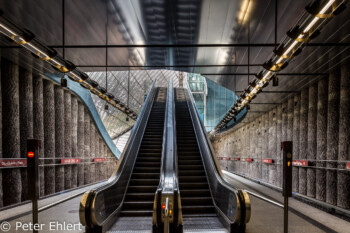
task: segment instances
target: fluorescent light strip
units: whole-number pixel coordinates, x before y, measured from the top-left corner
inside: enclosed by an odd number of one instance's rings
[[[41,54],[47,57],[50,57],[48,55],[39,49],[34,46],[30,43],[27,43],[27,45],[28,45],[34,49],[35,50],[39,51],[40,53]]]
[[[17,34],[5,26],[6,25],[0,24],[0,26],[12,34],[14,35],[12,36],[17,36]]]

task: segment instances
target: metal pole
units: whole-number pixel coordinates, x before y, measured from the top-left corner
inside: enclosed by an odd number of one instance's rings
[[[288,233],[288,198],[286,195],[284,198],[284,233]]]
[[[33,209],[32,214],[33,216],[32,215],[33,219],[33,226],[37,226],[38,224],[38,200],[36,197],[32,202],[32,209]],[[33,233],[38,233],[38,230],[35,230],[35,227],[33,227]]]

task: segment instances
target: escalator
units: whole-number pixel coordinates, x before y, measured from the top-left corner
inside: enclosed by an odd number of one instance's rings
[[[228,232],[245,232],[245,224],[250,220],[250,204],[249,197],[245,192],[234,187],[226,182],[222,177],[221,170],[215,160],[215,156],[203,125],[199,117],[192,95],[187,89],[181,88],[175,88],[176,97],[175,110],[176,126],[177,158],[179,189],[181,193],[181,201],[183,221],[183,232],[197,232],[206,231],[227,233]]]
[[[152,218],[154,197],[160,180],[160,174],[162,155],[164,122],[166,105],[167,88],[154,87],[154,84],[147,97],[132,131],[128,141],[120,159],[120,166],[105,184],[84,194],[81,200],[80,211],[80,221],[86,228],[86,232],[143,232],[152,230]]]
[[[176,89],[176,102],[175,106],[176,114],[176,125],[177,143],[178,161],[179,181],[179,185],[181,192],[182,213],[185,220],[188,217],[198,216],[205,217],[211,217],[216,216],[215,208],[211,196],[208,183],[202,161],[190,115],[183,89]]]
[[[120,215],[122,217],[151,217],[153,212],[153,206],[154,194],[159,183],[162,146],[163,131],[164,125],[165,103],[166,89],[163,88],[158,90],[156,102],[153,105],[147,124],[136,161],[126,194],[123,206]]]

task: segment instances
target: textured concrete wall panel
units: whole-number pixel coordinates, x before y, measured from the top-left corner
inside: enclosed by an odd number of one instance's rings
[[[327,126],[327,161],[328,159],[327,166],[329,168],[337,168],[338,151],[339,131],[339,108],[340,86],[340,70],[336,70],[329,75],[328,90],[328,103]],[[326,201],[331,204],[336,205],[337,203],[337,172],[333,170],[327,170],[326,175]]]
[[[72,123],[72,156],[73,158],[80,157],[79,153],[78,152],[78,130],[78,101],[76,96],[72,95],[71,100]],[[78,175],[78,165],[72,165],[71,174],[71,187],[73,188],[77,187],[78,183],[77,179]]]
[[[1,67],[2,107],[3,136],[3,155],[7,158],[20,158],[20,130],[19,97],[19,79],[18,66],[4,59],[1,62]],[[14,169],[3,169],[3,201],[4,206],[17,203],[21,201],[22,186],[20,168]]]
[[[61,158],[65,157],[64,154],[64,142],[65,130],[64,119],[65,121],[64,114],[65,114],[64,109],[64,91],[60,86],[56,85],[54,87],[55,110],[55,157],[57,158]],[[55,192],[59,192],[63,190],[64,190],[64,167],[63,165],[56,166],[55,173]]]
[[[43,104],[44,106],[43,97],[43,81],[41,76],[37,74],[33,74],[33,87],[35,87],[33,90],[33,112],[35,117],[33,117],[33,137],[41,140],[41,148],[39,154],[40,154],[40,158],[44,158],[45,157],[44,150],[44,145],[45,147],[44,140],[44,109]],[[39,167],[40,196],[44,196],[45,194],[45,185],[44,167]],[[45,163],[41,160],[39,164],[43,164]]]
[[[282,105],[278,105],[280,106],[277,106],[277,122],[276,141],[277,145],[276,148],[276,152],[277,174],[278,175],[277,182],[278,186],[280,186],[282,181],[281,177],[282,173],[281,160],[281,147],[278,145],[281,143],[282,139]]]
[[[64,91],[64,157],[71,158],[72,156],[72,106],[71,93],[67,91]],[[64,168],[64,189],[70,189],[72,186],[72,165],[65,165]]]
[[[339,159],[338,168],[341,169],[345,169],[345,163],[342,161],[350,161],[350,124],[350,69],[348,65],[343,65],[341,71],[341,83],[340,96],[340,100],[339,131],[339,154],[338,161]],[[337,189],[337,205],[343,208],[348,209],[350,208],[350,172],[342,170],[338,172]]]
[[[91,125],[88,111],[85,108],[84,111],[84,151],[85,161],[90,162],[91,158],[90,153],[90,142],[91,144],[90,137],[90,127]],[[86,163],[84,169],[84,182],[85,184],[89,184],[91,181],[91,172],[90,167],[91,169],[91,165],[90,163]]]
[[[301,90],[300,112],[300,134],[299,141],[300,139],[299,150],[299,159],[304,160],[308,159],[307,158],[308,138],[308,125],[307,127],[308,121],[308,88]],[[300,166],[299,171],[299,193],[306,195],[307,193],[307,169]]]
[[[85,126],[84,123],[84,106],[79,100],[78,105],[78,124],[77,128],[78,134],[78,147],[77,145],[78,151],[78,157],[81,157],[79,158],[84,159],[84,146],[85,148],[84,139],[85,138],[84,131]],[[83,163],[78,165],[78,186],[84,185],[84,179],[85,181],[84,174],[84,167],[85,165]]]
[[[308,160],[314,162],[316,158],[317,148],[317,93],[317,88],[318,90],[317,83],[316,85],[310,86],[309,88],[309,92],[308,115],[308,151],[307,156]],[[314,198],[316,197],[316,170],[313,168],[308,168],[307,171],[307,195]]]
[[[299,143],[300,131],[300,95],[298,94],[294,96],[294,103],[293,122],[293,159],[298,159],[299,157],[299,149],[300,141]],[[293,191],[298,192],[299,190],[299,168],[297,167],[293,167]]]
[[[19,71],[19,87],[20,99],[19,97],[20,103],[20,140],[21,144],[20,149],[22,158],[26,158],[27,144],[27,138],[33,138],[33,82],[32,73],[20,68]],[[23,202],[28,199],[27,190],[28,190],[27,185],[27,168],[21,168],[22,190],[22,196],[21,198]]]
[[[44,144],[45,164],[52,164],[55,162],[54,159],[45,159],[48,158],[55,158],[55,105],[54,90],[54,86],[52,82],[44,79],[43,84],[43,97],[44,109],[43,107],[44,115]],[[55,166],[45,166],[44,172],[45,176],[45,195],[51,194],[55,192]]]
[[[268,138],[269,142],[268,148],[269,152],[268,154],[268,158],[274,159],[275,163],[276,161],[276,147],[277,145],[276,140],[277,134],[276,136],[277,128],[277,117],[276,110],[278,109],[274,109],[269,112],[269,134]],[[272,164],[265,164],[268,166],[269,172],[269,183],[276,185],[277,185],[277,179],[278,179],[276,163]]]
[[[323,161],[327,159],[327,123],[328,89],[328,79],[323,79],[318,82],[318,92],[317,115],[317,160],[324,160],[317,163],[316,164],[317,167],[325,167],[326,163]],[[326,170],[322,169],[316,169],[316,198],[322,201],[326,201]]]
[[[95,159],[95,140],[96,132],[94,123],[91,120],[90,130],[91,134],[90,141],[90,154],[92,158],[91,159],[92,161],[94,157]],[[94,182],[96,178],[95,168],[95,164],[93,163],[92,163],[90,168],[90,172],[91,178],[90,182]]]

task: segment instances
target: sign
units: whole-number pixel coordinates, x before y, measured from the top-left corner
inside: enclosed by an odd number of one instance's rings
[[[23,167],[27,166],[27,159],[0,159],[0,167]]]
[[[246,158],[245,161],[248,162],[253,162],[253,158]]]
[[[234,158],[235,161],[240,161],[240,158]]]
[[[103,158],[95,158],[94,157],[93,162],[103,162],[107,159]]]
[[[262,162],[265,163],[273,163],[273,160],[271,159],[262,159]]]
[[[68,164],[77,163],[81,163],[81,159],[75,158],[71,158],[67,159],[61,159],[61,164]]]
[[[308,166],[309,164],[310,163],[306,160],[293,160],[292,163],[293,166]]]
[[[346,165],[346,169],[350,169],[350,162],[347,162]]]

